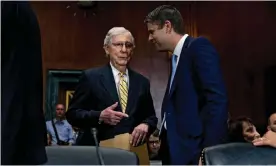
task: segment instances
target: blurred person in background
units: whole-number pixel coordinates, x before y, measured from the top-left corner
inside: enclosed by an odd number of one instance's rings
[[[271,146],[276,148],[276,113],[272,113],[269,118],[268,120],[268,124],[267,129],[268,130],[264,135],[264,136],[253,141],[253,144],[256,146]]]
[[[267,131],[268,130],[269,130],[276,133],[276,113],[272,113],[269,118],[268,121]]]
[[[239,118],[231,119],[229,122],[229,131],[228,129],[229,135],[229,141],[232,142],[251,142],[256,139],[261,137],[255,126],[250,118],[244,117],[237,117]]]
[[[71,125],[67,122],[65,115],[65,108],[63,104],[57,104],[55,108],[56,114],[55,113],[56,117],[55,118],[50,120],[46,122],[47,131],[51,138],[51,145],[72,145],[74,142],[73,129]],[[55,132],[55,128],[56,130],[58,132]]]
[[[155,130],[153,134],[151,134],[150,138],[149,136],[148,144],[149,154],[150,160],[161,160],[161,159],[158,153],[159,153],[160,145],[161,141],[160,143],[159,134],[159,130],[157,130],[159,129]]]
[[[253,143],[256,146],[270,146],[276,148],[276,133],[270,130],[262,137],[254,140]]]

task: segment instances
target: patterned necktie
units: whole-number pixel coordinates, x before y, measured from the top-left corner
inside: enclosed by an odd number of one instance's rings
[[[120,101],[122,109],[122,112],[125,113],[127,104],[128,94],[128,88],[126,80],[124,76],[126,74],[122,73],[119,73],[120,79],[119,83],[119,87]]]
[[[176,70],[177,57],[178,58],[175,54],[173,54],[172,59],[172,69],[170,83],[170,90],[171,88],[171,87],[174,77]]]

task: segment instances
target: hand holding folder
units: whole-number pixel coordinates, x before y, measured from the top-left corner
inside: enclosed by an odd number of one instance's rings
[[[122,134],[118,135],[111,139],[105,140],[100,142],[100,146],[102,147],[117,148],[127,150],[136,153],[139,159],[140,166],[141,165],[148,165],[150,164],[149,159],[147,145],[146,143],[140,144],[142,145],[135,146],[135,147],[130,144],[131,136],[129,133],[124,133],[126,134]]]

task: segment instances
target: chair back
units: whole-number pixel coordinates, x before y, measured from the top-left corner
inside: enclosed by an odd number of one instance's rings
[[[203,162],[207,165],[275,165],[276,163],[276,148],[269,147],[265,146],[261,147],[256,147],[250,143],[228,143],[206,148],[204,151],[203,156]]]
[[[48,159],[47,163],[44,164],[46,165],[99,165],[99,161],[98,160],[95,146],[47,146],[46,149]],[[100,151],[102,154],[105,166],[106,165],[139,165],[138,157],[137,157],[135,153],[120,149],[113,148],[109,148],[99,147]]]

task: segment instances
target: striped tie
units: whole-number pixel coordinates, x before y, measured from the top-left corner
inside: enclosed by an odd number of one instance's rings
[[[119,73],[120,79],[119,83],[119,87],[120,101],[122,109],[122,112],[125,113],[126,108],[127,104],[128,94],[128,88],[126,80],[124,76],[126,74],[122,73]]]

